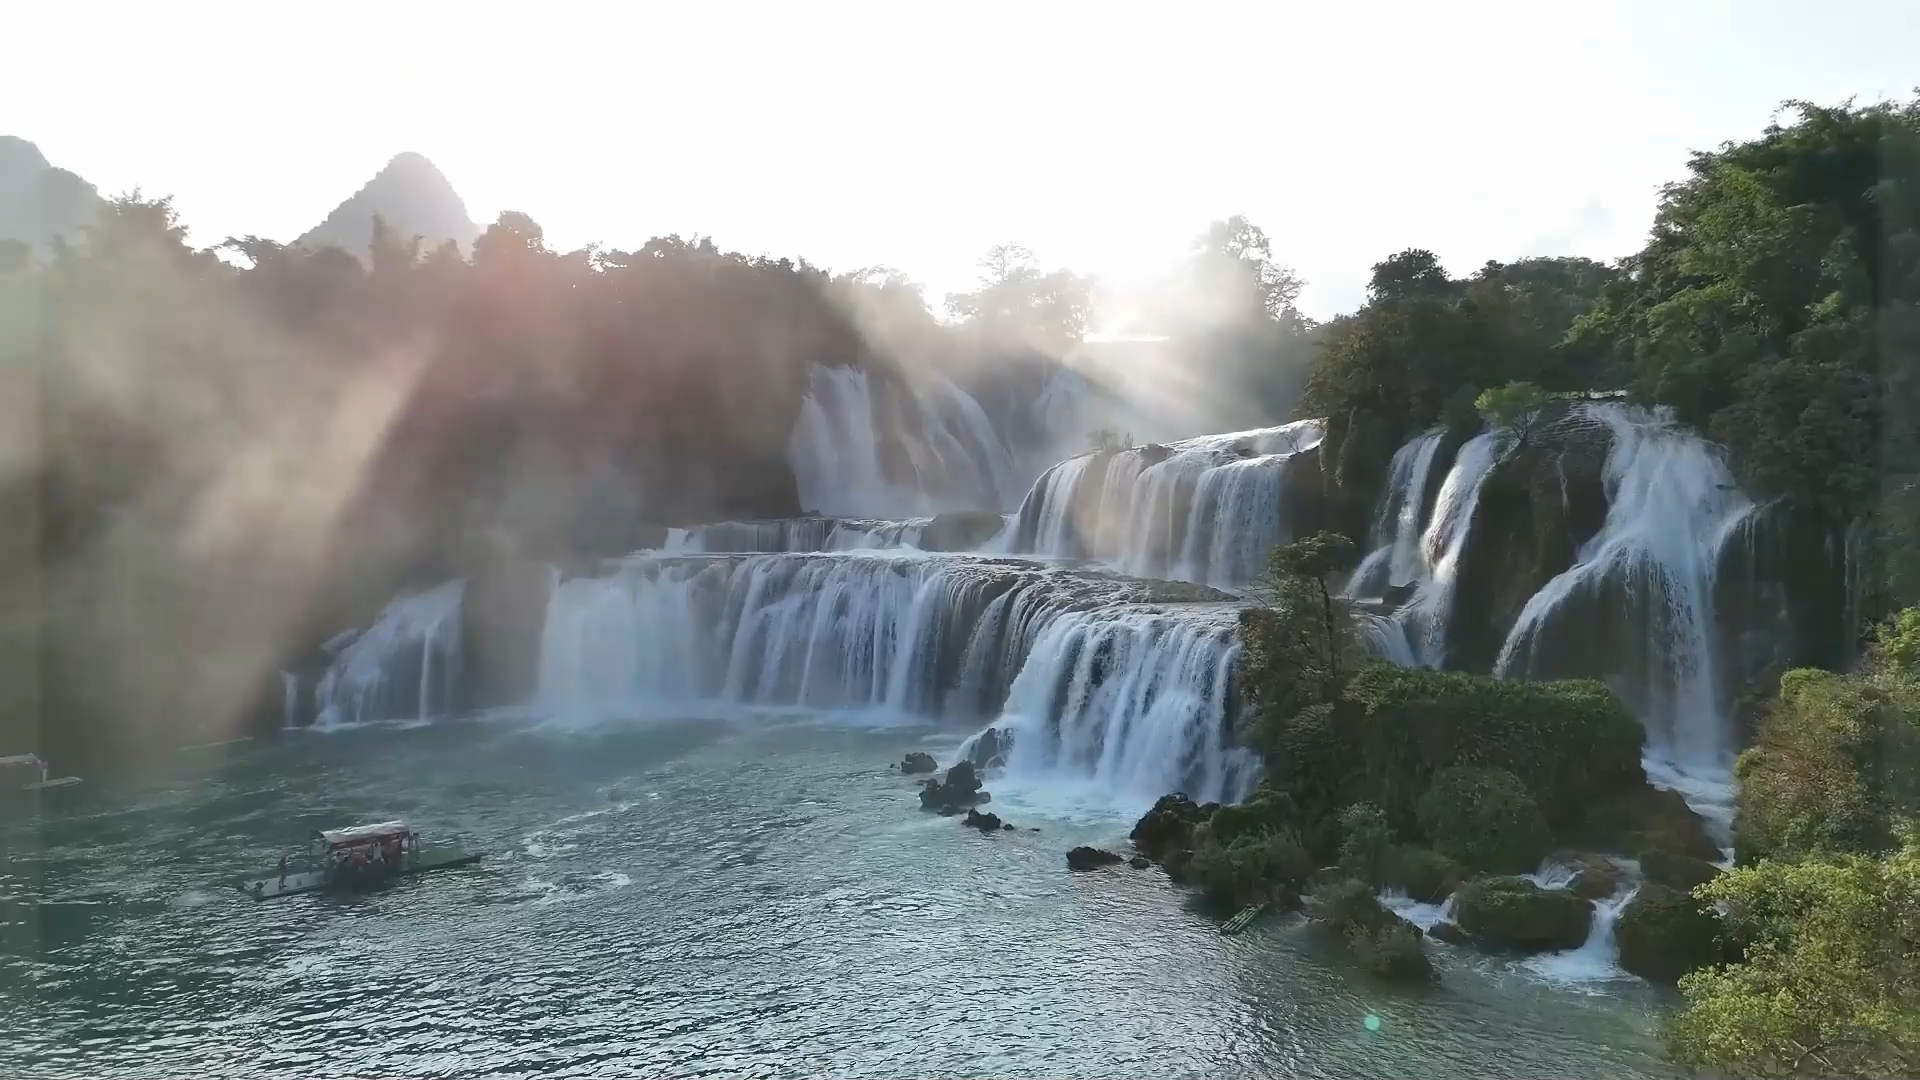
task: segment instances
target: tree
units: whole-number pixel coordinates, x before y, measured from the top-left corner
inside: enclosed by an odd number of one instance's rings
[[[1292,325],[1305,322],[1295,306],[1304,283],[1291,269],[1273,261],[1270,241],[1262,229],[1238,214],[1223,221],[1214,221],[1194,242],[1193,284],[1203,292],[1223,294],[1244,310],[1271,321]]]
[[[1351,619],[1344,601],[1336,598],[1328,584],[1329,577],[1353,568],[1359,550],[1351,539],[1340,533],[1323,532],[1274,548],[1270,561],[1268,588],[1276,599],[1274,606],[1295,626],[1293,650],[1300,674],[1312,676],[1321,685],[1321,700],[1331,701],[1335,696],[1352,664],[1344,658],[1352,651]]]
[[[1475,400],[1475,408],[1493,429],[1502,433],[1510,442],[1506,452],[1513,453],[1522,450],[1539,423],[1541,415],[1552,399],[1534,383],[1518,381],[1484,391]]]
[[[963,321],[971,332],[994,348],[1030,348],[1057,355],[1065,352],[1084,338],[1093,309],[1089,281],[1067,270],[1042,271],[1031,252],[1016,244],[1002,244],[990,249],[979,264],[983,271],[976,291],[948,294],[945,304],[950,314]]]
[[[1742,962],[1686,974],[1679,983],[1686,1004],[1670,1024],[1670,1052],[1682,1064],[1732,1077],[1920,1076],[1920,853],[1910,829],[1903,849],[1885,860],[1853,855],[1806,863],[1767,862],[1737,869],[1700,888],[1698,895],[1721,906],[1731,939],[1746,943]]]
[[[1368,291],[1370,302],[1389,303],[1422,299],[1443,299],[1458,291],[1434,253],[1425,249],[1406,249],[1373,266]]]

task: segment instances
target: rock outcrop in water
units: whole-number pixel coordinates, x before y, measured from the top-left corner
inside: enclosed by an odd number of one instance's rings
[[[1651,883],[1640,886],[1621,914],[1616,931],[1621,968],[1657,983],[1672,984],[1689,972],[1729,959],[1721,922],[1709,907],[1682,891]]]
[[[937,761],[929,754],[917,751],[908,753],[899,766],[901,773],[909,775],[935,772],[938,768]]]
[[[1567,891],[1544,889],[1533,882],[1520,877],[1488,877],[1468,882],[1456,896],[1456,922],[1476,943],[1492,949],[1531,952],[1556,951],[1576,948],[1586,941],[1591,925],[1592,904]]]
[[[1217,808],[1217,804],[1200,806],[1182,792],[1161,797],[1130,831],[1130,838],[1137,850],[1151,859],[1162,859],[1175,851],[1191,849],[1194,829],[1207,820]]]
[[[1086,846],[1076,846],[1067,853],[1066,859],[1068,867],[1075,871],[1089,871],[1126,861],[1122,856],[1105,850]]]
[[[982,790],[982,782],[970,762],[961,761],[949,769],[944,778],[927,781],[920,793],[920,802],[923,809],[949,814],[957,813],[978,803],[988,801],[990,794]]]

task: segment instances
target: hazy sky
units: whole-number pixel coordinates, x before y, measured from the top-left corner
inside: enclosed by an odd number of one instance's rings
[[[249,232],[289,240],[313,225],[399,150],[417,150],[439,164],[483,224],[504,208],[529,211],[557,246],[635,246],[652,234],[705,232],[726,248],[800,255],[834,270],[889,263],[928,283],[931,296],[969,284],[982,249],[1010,239],[1031,246],[1044,261],[1126,280],[1170,264],[1210,219],[1243,212],[1270,232],[1277,255],[1310,281],[1304,305],[1319,317],[1356,305],[1372,262],[1409,245],[1432,248],[1459,274],[1487,259],[1546,253],[1615,257],[1639,246],[1662,182],[1681,176],[1688,150],[1758,133],[1782,99],[1905,96],[1920,79],[1920,0],[1687,0],[1158,4],[896,0],[876,3],[446,4],[97,4],[20,4],[0,15],[10,43],[0,73],[0,132],[21,135],[110,194],[133,187],[173,196],[197,244]]]

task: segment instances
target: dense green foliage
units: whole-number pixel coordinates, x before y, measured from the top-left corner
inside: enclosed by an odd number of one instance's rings
[[[1340,867],[1358,879],[1376,887],[1384,883],[1389,875],[1393,857],[1392,834],[1385,815],[1379,808],[1369,803],[1358,803],[1346,808],[1339,817],[1342,836],[1338,853]]]
[[[1465,878],[1465,870],[1455,861],[1428,848],[1401,846],[1393,850],[1387,865],[1387,885],[1404,891],[1411,899],[1425,903],[1441,903],[1456,890]]]
[[[1695,154],[1684,179],[1667,186],[1647,245],[1616,268],[1576,259],[1532,259],[1486,266],[1466,279],[1451,278],[1430,252],[1412,248],[1376,265],[1365,307],[1326,326],[1297,415],[1329,418],[1326,464],[1364,513],[1396,448],[1415,433],[1440,424],[1455,429],[1509,416],[1552,417],[1537,407],[1543,393],[1619,390],[1664,406],[1730,448],[1736,472],[1750,494],[1783,498],[1782,509],[1804,515],[1835,542],[1850,529],[1868,594],[1854,611],[1866,619],[1920,597],[1920,357],[1920,98],[1901,103],[1823,106],[1794,101],[1758,138]],[[1840,569],[1828,566],[1825,590],[1838,591]]]
[[[1211,901],[1233,908],[1260,902],[1291,902],[1297,898],[1298,890],[1315,868],[1309,855],[1294,834],[1285,829],[1244,835],[1225,841],[1210,837],[1198,838],[1186,873]]]
[[[1726,905],[1729,934],[1745,946],[1741,963],[1697,971],[1680,979],[1687,1006],[1672,1023],[1671,1046],[1677,1060],[1722,1074],[1739,1077],[1920,1076],[1920,850],[1911,844],[1883,860],[1854,855],[1797,863],[1768,861],[1737,869],[1701,890],[1707,900]]]
[[[1696,970],[1679,981],[1687,1005],[1672,1022],[1671,1043],[1676,1058],[1691,1065],[1737,1077],[1910,1076],[1920,1070],[1920,838],[1913,825],[1920,810],[1920,739],[1914,730],[1920,683],[1914,664],[1920,637],[1920,614],[1909,609],[1890,619],[1859,672],[1848,675],[1799,670],[1785,676],[1764,720],[1758,745],[1741,756],[1736,838],[1739,867],[1700,886],[1693,895],[1721,912],[1720,948],[1738,951],[1738,962]],[[1636,962],[1658,965],[1655,949],[1681,949],[1683,927],[1652,927],[1660,935]],[[1689,965],[1703,964],[1695,934]],[[1630,939],[1627,919],[1622,921],[1623,963]]]
[[[1418,929],[1385,908],[1378,899],[1373,885],[1353,877],[1328,884],[1309,898],[1308,915],[1316,925],[1340,938],[1363,969],[1380,978],[1403,982],[1427,982],[1434,977],[1422,934]]]
[[[1737,767],[1742,790],[1736,826],[1736,850],[1742,863],[1770,857],[1796,860],[1823,853],[1882,853],[1896,846],[1894,826],[1900,818],[1920,813],[1920,685],[1876,663],[1860,676],[1845,676],[1813,670],[1792,671],[1782,678],[1777,698],[1768,709],[1757,745],[1742,754]]]
[[[1471,869],[1500,872],[1529,872],[1538,866],[1552,845],[1552,834],[1525,784],[1505,769],[1456,766],[1441,770],[1415,807],[1421,831],[1429,837],[1436,851]]]

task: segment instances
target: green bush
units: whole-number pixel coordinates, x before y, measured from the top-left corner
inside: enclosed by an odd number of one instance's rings
[[[1309,917],[1326,929],[1343,934],[1354,928],[1373,930],[1398,919],[1381,904],[1373,888],[1365,882],[1350,877],[1320,889],[1309,901]]]
[[[1515,877],[1488,877],[1468,882],[1457,894],[1455,910],[1457,924],[1483,946],[1529,952],[1554,951],[1575,948],[1584,943],[1590,930],[1592,904],[1564,890],[1544,890],[1527,879]]]
[[[1209,837],[1199,842],[1183,870],[1183,876],[1201,889],[1205,896],[1216,903],[1236,907],[1291,898],[1313,870],[1312,861],[1294,833],[1285,829],[1256,835],[1243,835],[1228,844]]]
[[[1557,829],[1579,827],[1591,803],[1646,786],[1640,755],[1645,730],[1620,702],[1599,682],[1503,680],[1463,673],[1399,667],[1378,661],[1363,664],[1347,687],[1347,699],[1313,717],[1297,717],[1281,727],[1281,752],[1268,762],[1273,784],[1294,792],[1303,813],[1332,815],[1340,807],[1363,800],[1379,805],[1396,831],[1413,826],[1413,798],[1428,789],[1441,769],[1458,766],[1500,768],[1516,776],[1536,800],[1549,825]]]
[[[1392,852],[1391,835],[1384,812],[1370,803],[1357,803],[1345,809],[1340,816],[1342,839],[1339,850],[1339,864],[1347,872],[1374,886],[1384,884],[1387,879]]]
[[[1521,873],[1536,868],[1552,846],[1552,836],[1545,819],[1519,779],[1506,770],[1494,768],[1454,767],[1442,770],[1417,805],[1418,824],[1434,849],[1472,869]]]
[[[1376,928],[1352,927],[1346,932],[1346,941],[1355,958],[1364,969],[1377,977],[1399,982],[1432,982],[1435,977],[1431,961],[1426,951],[1424,936],[1415,926],[1394,916],[1390,923]]]
[[[1403,890],[1411,899],[1424,903],[1441,903],[1458,889],[1465,876],[1463,868],[1452,859],[1426,848],[1403,846],[1395,849],[1388,864],[1387,886]]]
[[[1892,823],[1901,816],[1920,813],[1920,738],[1914,689],[1908,681],[1849,677],[1813,670],[1795,670],[1782,677],[1779,692],[1762,725],[1757,745],[1740,756],[1737,772],[1741,785],[1735,828],[1736,854],[1743,865],[1769,857],[1795,859],[1823,853],[1883,853],[1897,846]]]

